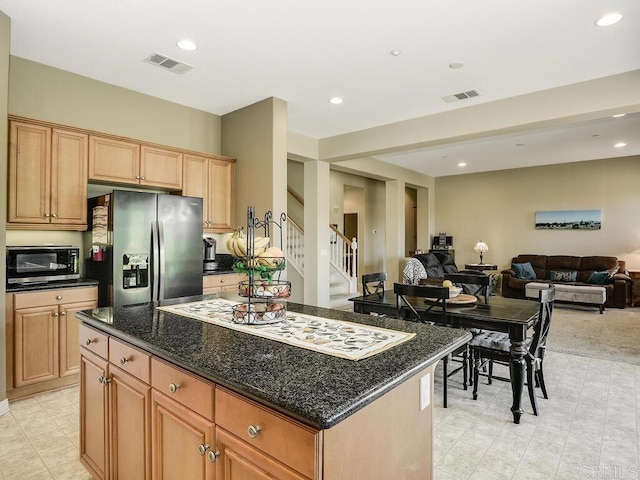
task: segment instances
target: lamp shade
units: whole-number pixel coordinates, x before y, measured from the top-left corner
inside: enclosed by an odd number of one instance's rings
[[[474,248],[474,251],[479,253],[483,253],[488,251],[489,249],[487,244],[482,241],[478,241],[480,242],[477,242]]]

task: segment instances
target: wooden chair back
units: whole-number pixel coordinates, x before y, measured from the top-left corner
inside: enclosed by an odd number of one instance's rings
[[[380,295],[384,292],[385,288],[385,283],[387,279],[387,276],[385,272],[376,272],[362,275],[362,295],[370,295],[376,293]]]
[[[421,285],[414,285],[394,283],[394,292],[396,295],[396,313],[398,318],[410,320],[413,319],[425,323],[432,323],[436,321],[439,323],[446,324],[446,302],[449,298],[449,289],[441,286]],[[425,304],[427,307],[423,312],[419,313],[406,297],[413,297],[421,299],[430,299]],[[435,320],[432,321],[428,320],[429,316]]]

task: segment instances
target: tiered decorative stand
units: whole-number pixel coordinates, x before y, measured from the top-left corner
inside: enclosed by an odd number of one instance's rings
[[[238,283],[238,294],[248,300],[233,307],[233,321],[240,324],[268,324],[280,322],[286,317],[286,304],[278,300],[288,298],[292,289],[289,281],[279,279],[286,266],[284,256],[273,256],[268,248],[262,253],[257,253],[255,247],[256,232],[264,232],[264,237],[270,238],[268,247],[274,247],[275,237],[279,237],[279,248],[282,253],[283,241],[282,223],[286,221],[286,214],[282,212],[278,221],[274,220],[271,211],[267,211],[261,221],[255,214],[255,207],[251,206],[247,208],[247,226],[246,233],[247,253],[246,257],[237,257],[233,267],[236,272],[247,273],[248,280]]]

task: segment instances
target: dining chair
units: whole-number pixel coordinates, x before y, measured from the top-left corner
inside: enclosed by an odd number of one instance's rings
[[[363,274],[362,277],[362,295],[370,295],[376,293],[380,295],[384,292],[385,288],[385,283],[387,279],[387,276],[385,272],[375,272],[377,273]],[[375,289],[371,284],[375,283]],[[373,288],[373,291],[369,288]]]
[[[396,296],[396,313],[398,318],[433,324],[447,325],[447,301],[449,297],[449,288],[441,286],[427,285],[415,285],[394,283],[394,292]],[[461,346],[453,352],[442,357],[443,365],[443,407],[447,408],[447,398],[448,378],[462,369],[464,389],[467,390],[468,363],[467,344]],[[427,308],[418,313],[407,297],[413,297],[427,300],[425,304]],[[455,355],[462,355],[462,366],[450,372],[448,370],[450,358]]]
[[[476,272],[464,271],[466,272],[450,273],[445,273],[444,278],[463,288],[463,292],[484,299],[485,304],[489,304],[490,292],[490,285],[491,277],[481,272]]]
[[[543,363],[545,354],[547,337],[549,332],[555,296],[555,286],[539,291],[539,303],[538,320],[533,329],[534,333],[526,339],[526,345],[528,352],[525,357],[527,372],[527,387],[534,415],[538,415],[535,387],[540,386],[545,400],[549,398],[544,380]],[[477,399],[478,382],[481,368],[484,364],[489,363],[488,376],[489,385],[493,378],[509,381],[511,379],[493,376],[493,362],[508,365],[510,358],[510,348],[511,344],[508,334],[500,332],[486,331],[474,336],[469,343],[474,364],[473,373],[473,400]]]

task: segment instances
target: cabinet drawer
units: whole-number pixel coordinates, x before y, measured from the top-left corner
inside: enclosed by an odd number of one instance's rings
[[[213,420],[214,408],[214,386],[206,381],[201,380],[182,370],[153,358],[151,363],[152,365],[152,375],[151,384],[153,388],[165,394],[193,410],[208,419]]]
[[[293,468],[309,478],[313,478],[316,455],[316,446],[317,430],[292,420],[280,414],[241,397],[217,386],[215,398],[216,410],[215,423],[250,444]],[[254,437],[255,431],[250,433],[250,427],[259,430]]]
[[[150,355],[135,348],[112,337],[109,340],[109,361],[128,373],[148,384],[150,383]]]
[[[237,274],[232,274],[207,275],[203,277],[203,288],[205,289],[219,287],[230,287],[231,289],[236,288],[239,282],[248,278],[243,274]]]
[[[98,355],[104,359],[107,359],[108,355],[108,336],[83,324],[79,324],[79,341],[80,345]]]
[[[97,301],[97,287],[88,287],[86,288],[70,288],[47,290],[42,290],[34,292],[14,293],[14,308],[16,309],[72,303],[90,301]]]

